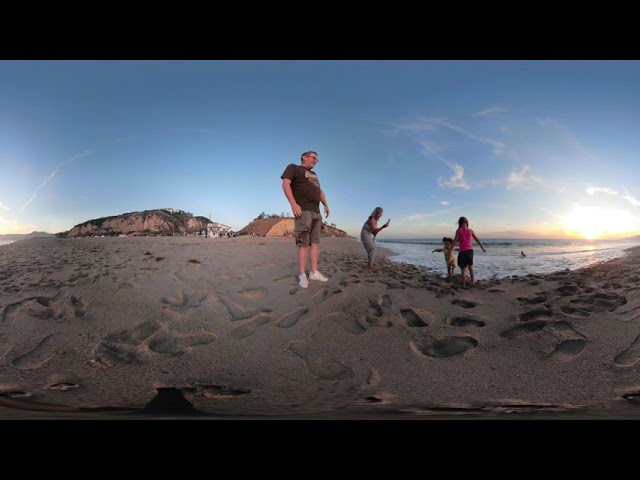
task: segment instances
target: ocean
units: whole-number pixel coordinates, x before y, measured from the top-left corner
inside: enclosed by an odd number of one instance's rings
[[[474,267],[476,279],[503,278],[509,276],[523,276],[529,274],[545,274],[567,269],[574,270],[623,256],[625,248],[640,245],[640,240],[552,240],[530,239],[481,239],[488,253],[484,253],[473,241],[474,255]],[[442,239],[385,240],[379,238],[378,245],[393,251],[399,255],[390,257],[390,261],[407,263],[427,268],[446,277],[447,273],[443,253],[432,253],[432,249],[443,248]],[[460,273],[460,267],[456,267],[456,274]],[[521,250],[527,257],[521,257]]]
[[[13,243],[13,240],[0,240],[0,246]]]

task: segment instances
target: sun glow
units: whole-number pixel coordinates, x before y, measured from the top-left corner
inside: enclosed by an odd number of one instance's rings
[[[561,224],[564,228],[566,234],[571,235],[580,236],[586,239],[595,239],[604,236],[612,236],[628,234],[638,229],[638,220],[631,212],[624,210],[615,210],[575,206],[572,212],[561,220]]]

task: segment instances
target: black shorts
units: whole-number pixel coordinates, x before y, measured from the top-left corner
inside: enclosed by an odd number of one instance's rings
[[[473,265],[473,250],[472,249],[470,250],[466,250],[458,253],[458,264],[461,269],[463,269]]]

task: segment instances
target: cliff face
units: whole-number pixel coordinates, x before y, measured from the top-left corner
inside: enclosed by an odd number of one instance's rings
[[[175,221],[175,233],[179,234],[200,232],[206,229],[206,225],[210,222],[208,218],[200,216],[195,217],[189,214],[172,214],[166,210],[149,210],[141,212],[134,212],[91,220],[75,226],[67,233],[66,237],[77,237],[106,235],[110,236],[124,234],[140,235],[145,234],[172,234]]]
[[[239,235],[252,234],[268,237],[271,236],[281,237],[294,236],[294,218],[268,218],[266,219],[256,219],[239,231]],[[344,231],[324,223],[323,222],[322,231],[322,237],[343,237],[347,238],[348,234]]]

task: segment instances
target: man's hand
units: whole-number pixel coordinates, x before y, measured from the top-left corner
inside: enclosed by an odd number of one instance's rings
[[[297,218],[301,218],[302,216],[302,210],[299,204],[295,203],[291,205],[291,207],[293,215]]]
[[[329,218],[328,217],[330,213],[330,210],[328,206],[325,205],[324,207],[325,217]]]

